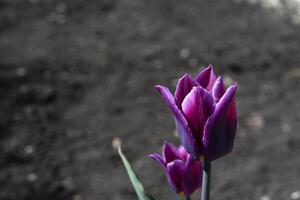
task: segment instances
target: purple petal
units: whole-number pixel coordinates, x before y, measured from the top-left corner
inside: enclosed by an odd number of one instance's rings
[[[221,157],[228,153],[232,152],[236,130],[237,120],[235,104],[234,100],[234,96],[238,85],[234,84],[227,89],[225,93],[217,104],[215,109],[215,113],[209,118],[206,124],[204,134],[203,140],[203,144],[205,148],[205,155],[207,159],[211,161]]]
[[[179,160],[176,160],[172,162],[167,164],[167,175],[169,184],[172,186],[175,191],[175,192],[179,193],[183,191],[182,184],[182,179],[184,168],[185,167],[183,161]]]
[[[212,89],[212,94],[216,102],[218,102],[225,92],[225,87],[223,81],[224,80],[220,77],[218,77],[218,78],[215,82]]]
[[[186,117],[192,130],[194,136],[198,145],[201,146],[204,127],[207,120],[209,116],[213,113],[214,109],[214,100],[210,93],[204,89],[200,86],[196,87],[194,87],[188,95],[187,95],[182,104],[182,110]]]
[[[202,167],[201,162],[195,160],[191,157],[189,157],[187,162],[186,165],[185,169],[183,173],[183,190],[185,195],[190,195],[194,192],[200,188],[202,179]]]
[[[181,108],[182,101],[183,101],[185,97],[191,90],[194,86],[198,86],[199,85],[189,74],[185,74],[184,76],[179,79],[176,89],[175,94],[175,99],[177,103],[177,105]]]
[[[163,146],[163,157],[165,158],[165,162],[168,163],[172,161],[177,159],[181,159],[181,157],[178,153],[177,151],[178,151],[176,147],[171,143],[167,142],[165,142]]]
[[[209,66],[200,72],[199,73],[196,77],[195,80],[204,88],[205,88],[210,91],[213,86],[214,83],[217,78],[213,70],[213,66],[211,65],[209,65]]]
[[[177,105],[174,98],[170,92],[169,89],[163,86],[156,86],[156,87],[161,94],[165,102],[166,102],[168,106],[171,110],[173,114],[176,126],[181,143],[190,154],[192,154],[196,159],[199,154],[199,150],[198,150],[194,139],[190,128],[184,116],[177,106]]]
[[[178,153],[181,158],[181,159],[185,161],[187,159],[188,155],[188,154],[184,147],[180,145],[178,149]]]
[[[161,155],[157,153],[152,153],[154,154],[151,154],[148,156],[158,162],[158,164],[162,165],[160,166],[163,167],[165,170],[166,168],[166,163],[162,156]]]

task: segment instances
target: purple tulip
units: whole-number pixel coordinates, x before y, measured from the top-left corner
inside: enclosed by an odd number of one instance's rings
[[[237,119],[234,96],[237,89],[237,84],[230,85],[226,91],[223,81],[221,77],[216,77],[213,71],[213,67],[210,65],[200,72],[194,80],[188,73],[179,79],[174,96],[171,93],[167,87],[157,85],[156,87],[171,110],[173,114],[181,143],[185,148],[195,159],[199,159],[203,155],[207,161],[212,161],[221,157],[231,152],[233,148],[234,140],[236,131]]]
[[[187,153],[187,151],[181,146],[177,149],[172,143],[165,142],[163,146],[162,155],[156,153],[149,155],[152,158],[158,162],[162,167],[165,171],[169,183],[172,187],[175,192],[182,195],[189,196],[194,192],[200,188],[202,176],[202,171],[201,162],[193,159],[191,155]]]

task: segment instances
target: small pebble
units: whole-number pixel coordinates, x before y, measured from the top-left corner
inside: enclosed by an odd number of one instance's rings
[[[254,113],[246,120],[246,124],[252,129],[256,130],[260,130],[265,126],[265,122],[263,117],[260,115],[256,113]]]
[[[286,76],[288,79],[296,78],[300,78],[300,68],[294,68],[294,69],[287,71]]]
[[[74,184],[72,180],[73,179],[67,178],[62,181],[62,185],[69,190],[72,190],[74,188]]]
[[[20,76],[21,77],[26,75],[26,69],[22,67],[19,67],[16,72],[18,76]]]
[[[29,175],[28,173],[27,180],[30,182],[35,182],[37,179],[38,178],[36,173],[30,173]]]
[[[232,78],[227,75],[225,75],[223,79],[225,86],[229,86],[233,84],[234,82]]]
[[[296,191],[292,192],[290,196],[291,198],[291,199],[295,200],[300,199],[300,191]]]
[[[291,131],[291,127],[290,127],[289,123],[283,123],[281,127],[282,131],[286,133],[289,133]]]
[[[190,50],[186,48],[182,48],[184,49],[181,49],[179,54],[180,56],[180,58],[185,59],[187,59],[190,55]]]
[[[178,138],[179,137],[178,134],[177,130],[175,129],[174,128],[173,135]]]
[[[265,195],[261,196],[260,200],[271,200],[271,199],[268,195]]]
[[[121,145],[122,141],[119,137],[115,137],[115,139],[114,137],[111,143],[113,149],[117,150]]]
[[[73,196],[73,200],[81,200],[82,199],[80,195],[78,194],[77,194]]]
[[[34,147],[31,145],[27,145],[26,147],[25,145],[24,152],[29,155],[30,155],[34,153]]]
[[[291,20],[294,24],[299,25],[300,23],[300,15],[299,14],[295,14],[295,15],[291,17]]]

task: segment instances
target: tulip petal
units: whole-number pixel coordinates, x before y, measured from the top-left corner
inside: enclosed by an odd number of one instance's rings
[[[165,162],[168,163],[172,161],[177,159],[181,159],[181,156],[178,154],[177,149],[172,143],[166,142],[165,142],[163,146],[163,157],[165,158]]]
[[[217,78],[213,70],[213,66],[211,65],[208,66],[208,67],[201,71],[199,73],[196,77],[195,80],[203,87],[210,91],[213,86],[213,85]]]
[[[157,89],[161,94],[164,100],[167,104],[168,106],[171,110],[173,114],[176,126],[181,143],[185,148],[188,152],[194,156],[194,158],[197,158],[199,154],[199,151],[197,147],[190,128],[184,116],[177,106],[174,98],[167,87],[161,86],[157,85],[159,86],[156,86]]]
[[[223,79],[219,76],[215,82],[212,89],[212,94],[216,102],[218,102],[225,92],[225,88],[224,84]]]
[[[237,84],[234,84],[227,89],[225,93],[217,104],[214,113],[207,121],[204,132],[203,143],[205,150],[205,155],[208,160],[211,161],[223,156],[226,154],[231,152],[233,148],[234,139],[236,131],[237,120],[235,104],[234,100],[234,96],[237,89]]]
[[[180,145],[178,148],[178,153],[182,160],[186,161],[186,160],[188,156],[188,154],[184,147]]]
[[[182,110],[186,117],[192,130],[196,139],[198,146],[202,146],[202,135],[205,124],[209,116],[213,113],[214,109],[214,100],[210,93],[206,90],[200,86],[196,87],[194,87],[191,91],[185,98],[182,104]]]
[[[166,169],[166,163],[164,159],[161,155],[157,153],[152,153],[154,154],[150,154],[149,157],[156,161],[158,161],[156,162],[162,166],[160,167],[164,167],[162,168]]]
[[[182,184],[182,180],[184,168],[185,167],[183,161],[179,160],[174,160],[174,161],[167,164],[167,175],[169,184],[170,184],[177,193],[179,193],[183,191]]]
[[[184,76],[179,79],[176,89],[175,94],[174,96],[177,104],[180,109],[181,107],[182,101],[183,101],[186,95],[190,92],[192,88],[199,85],[189,74],[185,74]]]
[[[201,162],[194,160],[190,155],[186,164],[185,169],[183,173],[183,190],[185,195],[189,195],[196,191],[201,186],[202,174],[202,167]]]

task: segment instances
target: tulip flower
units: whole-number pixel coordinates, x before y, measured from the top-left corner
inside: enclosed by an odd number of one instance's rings
[[[194,159],[198,159],[203,156],[210,162],[223,156],[231,152],[233,148],[237,122],[237,117],[234,97],[237,89],[237,84],[230,85],[226,90],[222,78],[216,76],[211,65],[210,65],[200,72],[194,80],[188,73],[179,79],[174,96],[171,93],[167,87],[158,85],[156,87],[171,110],[174,117],[177,130],[181,143],[188,152]]]
[[[167,176],[168,181],[171,186],[176,193],[189,197],[192,193],[199,189],[200,189],[202,172],[201,162],[198,161],[192,158],[192,156],[188,154],[186,150],[181,146],[178,148],[171,143],[165,142],[163,146],[162,155],[155,153],[148,156],[152,158],[159,163],[164,170]]]

